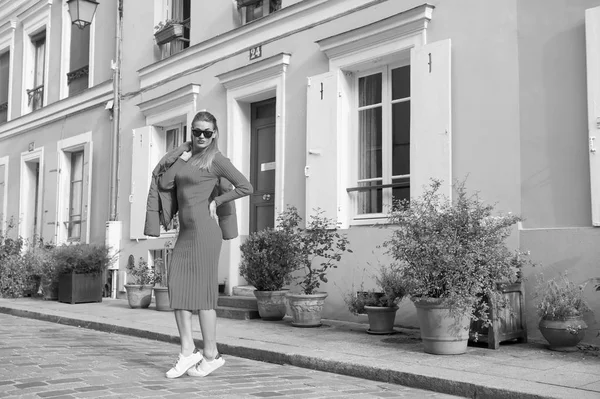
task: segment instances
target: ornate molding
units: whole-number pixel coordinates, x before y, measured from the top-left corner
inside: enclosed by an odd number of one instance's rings
[[[69,84],[73,81],[82,77],[89,76],[89,65],[87,65],[75,70],[67,73],[67,84]]]
[[[228,90],[269,78],[275,76],[283,74],[290,62],[291,55],[286,53],[281,53],[276,55],[233,70],[216,76],[222,85]]]

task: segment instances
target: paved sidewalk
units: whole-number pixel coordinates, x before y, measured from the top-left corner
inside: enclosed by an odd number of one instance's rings
[[[222,353],[251,359],[291,365],[398,384],[450,394],[476,398],[600,398],[600,359],[598,351],[560,353],[547,350],[542,343],[504,344],[497,350],[470,346],[466,354],[455,356],[442,356],[430,355],[423,352],[418,330],[396,328],[398,334],[386,336],[369,335],[365,333],[367,326],[362,324],[324,320],[324,327],[309,329],[292,327],[288,318],[279,322],[219,319],[218,332],[219,348]],[[157,312],[152,304],[149,309],[130,309],[126,300],[104,299],[102,303],[80,304],[73,305],[38,299],[23,298],[15,300],[0,298],[0,312],[15,315],[105,331],[131,335],[177,343],[177,331],[172,312]],[[196,338],[200,338],[199,325],[195,322]]]

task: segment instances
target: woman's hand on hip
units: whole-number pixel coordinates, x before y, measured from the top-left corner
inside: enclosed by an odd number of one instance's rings
[[[209,211],[210,217],[214,219],[217,223],[218,221],[217,210],[217,206],[214,200],[209,203]]]

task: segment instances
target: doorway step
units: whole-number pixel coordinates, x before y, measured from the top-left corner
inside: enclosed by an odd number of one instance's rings
[[[257,302],[253,292],[255,287],[247,286],[238,286],[233,288],[233,295],[220,295],[218,299],[218,305],[216,311],[218,317],[225,318],[242,320],[255,319],[260,318],[258,311]]]

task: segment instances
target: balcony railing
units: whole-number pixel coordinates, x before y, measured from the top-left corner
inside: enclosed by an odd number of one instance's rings
[[[89,84],[89,66],[87,65],[73,71],[67,73],[67,83],[69,86],[69,95],[74,95],[72,94],[78,93],[88,88]]]
[[[0,103],[0,124],[3,123],[7,122],[8,112],[8,101],[6,102]]]
[[[40,85],[32,89],[27,89],[28,101],[28,105],[32,106],[32,110],[36,110],[42,107],[43,105],[44,85]]]

